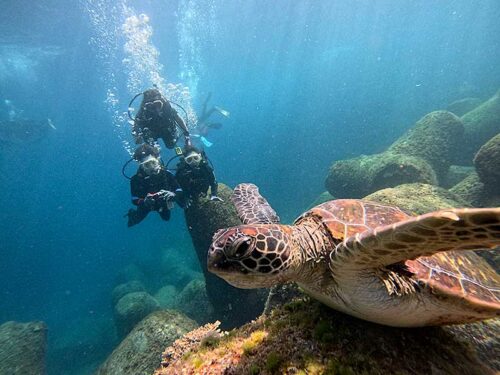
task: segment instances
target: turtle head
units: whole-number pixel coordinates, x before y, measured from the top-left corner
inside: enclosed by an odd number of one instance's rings
[[[283,225],[267,224],[263,225],[246,225],[220,230],[214,235],[212,244],[208,253],[208,270],[222,278],[235,287],[248,289],[255,288],[265,288],[289,281],[287,276],[292,260],[292,231],[290,227]]]

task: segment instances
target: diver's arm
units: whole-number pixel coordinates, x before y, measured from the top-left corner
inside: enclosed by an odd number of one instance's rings
[[[189,131],[185,123],[179,115],[174,109],[173,111],[173,115],[176,122],[179,127],[183,133],[183,134],[187,141],[188,140],[190,135]]]
[[[142,206],[144,203],[145,194],[144,194],[140,185],[140,181],[137,180],[136,176],[133,176],[131,180],[131,196],[132,204],[136,205],[137,206]]]
[[[211,196],[217,196],[218,192],[218,183],[217,183],[213,169],[211,167],[207,165],[207,175],[210,185],[211,192]]]

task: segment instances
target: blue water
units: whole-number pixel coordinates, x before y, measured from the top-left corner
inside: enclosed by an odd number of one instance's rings
[[[49,355],[55,342],[78,331],[79,322],[112,321],[110,294],[120,269],[133,262],[152,264],[161,251],[169,247],[197,267],[180,208],[175,210],[169,223],[161,222],[157,215],[151,215],[141,224],[129,230],[123,215],[130,206],[128,181],[121,176],[121,167],[130,157],[124,141],[131,141],[126,122],[113,119],[113,108],[125,112],[135,84],[141,91],[155,82],[146,73],[133,79],[130,66],[123,65],[123,58],[142,58],[125,54],[122,26],[126,18],[119,5],[126,4],[134,15],[147,14],[153,34],[148,44],[158,51],[159,72],[164,83],[183,83],[193,95],[188,104],[197,111],[208,92],[213,92],[212,102],[231,111],[230,119],[222,119],[223,127],[206,136],[214,145],[206,150],[215,166],[218,180],[232,186],[240,182],[254,182],[286,221],[292,220],[322,192],[327,169],[333,160],[381,151],[423,115],[468,95],[488,99],[500,86],[500,4],[499,0],[415,1],[268,1],[260,0],[100,1],[48,0],[40,2],[3,1],[0,19],[0,106],[8,98],[28,117],[43,120],[50,118],[57,129],[40,139],[0,146],[0,322],[43,320],[49,325]],[[109,16],[97,27],[91,20],[89,9],[100,9]],[[111,88],[119,98],[114,108],[105,102]]]

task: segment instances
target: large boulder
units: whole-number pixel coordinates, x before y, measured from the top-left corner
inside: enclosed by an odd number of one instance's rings
[[[156,291],[154,297],[158,302],[162,309],[170,309],[175,307],[177,298],[179,293],[176,287],[172,285],[165,285]]]
[[[479,98],[470,97],[464,98],[450,103],[446,109],[454,114],[459,117],[471,111],[477,107],[484,102]]]
[[[204,280],[192,280],[177,296],[175,304],[175,308],[185,314],[190,318],[194,320],[201,325],[209,322],[213,320],[213,314],[214,310],[212,305],[208,298]]]
[[[20,323],[11,321],[0,325],[0,374],[11,375],[42,375],[46,374],[46,364],[47,336],[47,326],[42,322]]]
[[[385,151],[381,153],[367,156],[363,155],[352,159],[336,161],[331,165],[325,184],[329,193],[338,198],[360,198],[375,191],[408,183],[423,183],[435,185],[445,180],[449,167],[459,151],[463,140],[464,127],[460,119],[455,115],[446,111],[436,111],[428,114],[419,120],[414,127],[397,140]]]
[[[493,190],[487,189],[475,171],[463,180],[448,190],[464,201],[475,207],[496,207],[500,206],[500,189]]]
[[[454,186],[463,180],[470,175],[475,171],[474,167],[470,166],[463,166],[451,165],[445,177],[441,182],[440,186],[444,187],[444,188],[448,189]]]
[[[121,298],[127,294],[135,292],[147,292],[141,281],[133,280],[126,283],[120,284],[115,287],[112,292],[112,306],[114,307]]]
[[[500,192],[500,132],[483,145],[479,150],[475,156],[474,161],[475,168],[479,177],[479,178],[487,190],[493,193],[496,192]]]
[[[190,331],[196,328],[196,323],[182,314],[171,310],[153,312],[139,323],[126,337],[101,366],[96,373],[96,375],[128,375],[151,374],[155,369],[159,365],[162,351],[180,337]]]
[[[470,207],[469,203],[463,200],[458,196],[443,188],[426,184],[415,183],[413,184],[406,184],[391,188],[382,189],[363,198],[365,200],[396,206],[411,214],[418,215],[446,208],[466,207]]]
[[[438,180],[441,180],[446,174],[453,160],[459,151],[463,142],[464,126],[460,118],[452,113],[445,111],[435,111],[426,115],[416,123],[414,127],[390,146],[389,150],[397,154],[402,154],[421,158],[428,162],[436,173]]]
[[[432,168],[424,159],[417,157],[388,152],[367,156],[363,155],[355,158],[337,161],[331,166],[326,180],[325,185],[329,193],[337,198],[360,198],[375,191],[388,187],[392,187],[407,183],[418,182],[437,185],[437,178]]]
[[[464,138],[466,141],[462,146],[459,159],[457,164],[470,165],[475,154],[483,144],[500,132],[500,89],[495,95],[485,102],[471,111],[462,116],[462,121],[464,125]]]
[[[159,303],[152,296],[145,292],[134,292],[125,295],[118,301],[114,308],[114,319],[118,334],[121,338],[125,336],[133,329],[135,325],[152,312],[159,309]]]
[[[212,241],[213,236],[217,230],[242,224],[230,199],[233,190],[223,184],[219,184],[218,195],[224,202],[211,201],[206,198],[201,198],[185,210],[186,222],[202,269],[205,277],[207,295],[214,309],[215,318],[221,320],[224,327],[231,327],[242,324],[258,316],[262,311],[267,294],[266,290],[244,290],[233,287],[220,278],[207,271],[207,252]]]
[[[270,314],[233,331],[228,335],[217,335],[216,332],[193,335],[195,339],[175,343],[164,352],[162,365],[154,375],[187,374],[346,374],[398,374],[405,375],[450,374],[491,375],[500,370],[498,340],[500,332],[498,320],[481,323],[448,327],[433,327],[408,329],[388,327],[360,320],[336,311],[306,297],[277,308]]]

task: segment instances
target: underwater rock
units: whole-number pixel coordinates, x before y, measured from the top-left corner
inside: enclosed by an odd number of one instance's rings
[[[494,191],[487,189],[481,181],[477,173],[473,172],[467,177],[456,185],[452,187],[449,191],[468,203],[474,207],[496,207],[500,206],[500,191],[498,188]]]
[[[175,305],[175,309],[180,311],[201,325],[213,320],[213,308],[208,298],[204,280],[193,280],[178,294]]]
[[[118,284],[122,284],[131,281],[139,281],[144,284],[147,278],[143,271],[135,264],[132,263],[120,270],[115,278],[115,282]]]
[[[389,147],[388,151],[391,151],[397,154],[402,154],[421,158],[428,162],[436,173],[439,181],[443,179],[447,172],[450,166],[452,161],[460,150],[463,140],[464,126],[460,118],[450,112],[444,111],[435,111],[426,115],[422,118],[405,134]]]
[[[474,172],[474,167],[469,166],[465,166],[451,165],[448,172],[444,178],[441,182],[441,186],[448,189],[454,186],[463,180],[467,177]]]
[[[146,292],[146,290],[144,286],[140,281],[134,280],[126,283],[120,284],[113,289],[112,294],[112,306],[115,306],[120,299],[127,294],[135,292]]]
[[[500,333],[498,321],[494,321],[449,327],[431,327],[410,329],[387,327],[360,320],[328,308],[318,302],[303,298],[277,308],[272,313],[233,331],[228,335],[221,335],[209,341],[198,340],[193,344],[167,348],[162,358],[162,366],[154,375],[189,374],[324,374],[463,374],[479,375],[494,374],[498,367],[499,351],[495,341]]]
[[[476,152],[486,142],[500,132],[500,89],[493,97],[471,111],[462,116],[462,121],[464,125],[464,143],[460,153],[460,157],[457,164],[466,165],[470,165]]]
[[[315,199],[315,200],[306,210],[306,211],[318,205],[328,201],[336,199],[327,191],[326,191],[322,193]]]
[[[176,286],[177,288],[181,289],[187,285],[191,280],[203,278],[201,272],[192,269],[192,263],[185,261],[189,257],[186,255],[183,259],[179,260],[179,252],[184,249],[167,249],[161,254],[160,266],[162,281],[163,285],[167,284]],[[194,260],[195,263],[198,260]]]
[[[478,98],[469,97],[454,101],[454,102],[450,103],[446,109],[456,115],[460,117],[479,106],[483,101]]]
[[[158,311],[149,315],[138,324],[111,354],[98,370],[95,375],[127,375],[150,374],[157,368],[160,362],[160,356],[163,350],[177,339],[188,332],[196,328],[196,323],[182,314],[171,310]]]
[[[178,293],[177,289],[172,285],[166,285],[159,289],[154,295],[154,297],[158,302],[161,308],[168,308],[166,309],[174,308],[175,306]]]
[[[392,187],[407,183],[419,182],[437,185],[437,179],[435,173],[430,165],[422,158],[394,153],[389,151],[368,156],[364,155],[352,159],[336,161],[330,168],[325,184],[328,192],[337,198],[360,198],[373,192],[388,187]]]
[[[471,207],[468,203],[456,195],[443,188],[431,185],[418,183],[406,184],[391,188],[382,189],[363,198],[365,200],[386,204],[393,205],[398,207],[410,214],[418,215],[446,208],[467,207]]]
[[[484,185],[485,189],[492,192],[500,192],[500,133],[499,133],[483,145],[479,150],[475,156],[474,161],[475,168],[479,177],[479,178]]]
[[[10,321],[0,325],[0,374],[11,375],[42,375],[46,374],[46,360],[45,360],[47,345],[47,325],[43,322],[37,322],[21,323]]]
[[[152,312],[159,309],[159,303],[152,296],[145,292],[134,292],[125,295],[118,301],[114,308],[114,319],[119,337],[123,337],[129,333],[133,329],[135,325]]]
[[[202,269],[205,277],[207,295],[214,309],[215,318],[222,321],[222,325],[226,328],[240,325],[256,317],[262,312],[267,294],[267,290],[244,290],[233,287],[217,276],[208,272],[207,267],[207,252],[211,244],[213,235],[217,230],[242,224],[230,199],[233,190],[223,184],[219,184],[218,196],[224,200],[223,202],[210,201],[206,198],[201,198],[185,211],[186,222]]]

